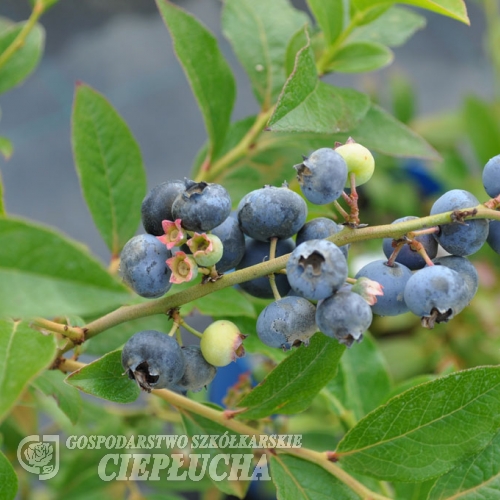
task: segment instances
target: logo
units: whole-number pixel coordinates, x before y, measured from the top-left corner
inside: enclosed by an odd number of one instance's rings
[[[59,435],[31,435],[26,437],[19,443],[17,451],[17,457],[20,464],[26,471],[38,475],[39,480],[46,480],[55,476],[59,469]]]

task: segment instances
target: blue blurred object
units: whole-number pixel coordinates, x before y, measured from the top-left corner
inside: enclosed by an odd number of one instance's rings
[[[408,179],[418,188],[420,193],[425,197],[430,197],[434,195],[442,193],[445,187],[435,178],[432,175],[425,166],[424,162],[418,159],[409,159],[402,162],[402,167]]]
[[[238,358],[238,359],[226,366],[218,368],[217,375],[211,383],[209,387],[209,401],[218,405],[225,407],[223,400],[225,397],[229,388],[233,386],[238,380],[239,376],[244,373],[251,371],[251,367],[247,357]]]

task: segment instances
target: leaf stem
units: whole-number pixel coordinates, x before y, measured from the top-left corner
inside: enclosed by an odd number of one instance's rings
[[[274,107],[269,108],[269,109],[261,111],[257,116],[255,121],[252,126],[238,144],[207,168],[205,170],[201,169],[200,170],[195,178],[196,182],[207,181],[212,181],[230,165],[237,160],[247,154],[252,145],[264,128],[274,111]]]
[[[38,20],[44,12],[45,8],[43,3],[41,0],[37,0],[34,6],[30,16],[21,30],[14,40],[11,43],[0,55],[0,69],[4,67],[5,65],[15,53],[18,50],[23,46],[28,36],[36,24]]]

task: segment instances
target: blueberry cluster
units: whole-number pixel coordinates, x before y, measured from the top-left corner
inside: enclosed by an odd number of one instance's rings
[[[464,212],[480,203],[470,192],[455,189],[443,194],[431,207],[431,215],[446,212],[454,213],[451,223],[407,233],[396,239],[386,238],[381,245],[386,258],[371,262],[360,269],[354,278],[348,278],[348,245],[338,247],[328,238],[348,229],[323,216],[307,221],[307,205],[303,198],[285,184],[280,187],[266,186],[248,193],[241,199],[235,212],[231,213],[232,202],[226,190],[220,185],[183,179],[166,182],[153,188],[142,202],[142,221],[147,234],[134,237],[125,245],[121,257],[121,271],[124,281],[140,295],[148,298],[161,297],[174,283],[191,282],[200,272],[214,281],[232,269],[241,270],[286,254],[291,254],[282,273],[250,279],[238,285],[242,290],[255,297],[274,300],[263,309],[257,320],[256,329],[259,338],[265,345],[286,350],[303,343],[307,345],[312,335],[319,331],[350,347],[355,341],[359,342],[371,324],[373,315],[396,316],[410,311],[421,318],[424,326],[431,328],[437,323],[446,322],[468,305],[478,289],[478,274],[466,257],[478,251],[486,241],[500,254],[500,223],[479,219],[464,221]],[[167,388],[181,392],[200,389],[214,377],[217,366],[225,366],[244,354],[243,341],[245,337],[232,322],[222,320],[212,323],[201,336],[200,347],[181,347],[173,337],[156,331],[139,332],[128,341],[123,350],[122,361],[127,373],[144,389]],[[302,194],[310,203],[322,205],[335,202],[351,228],[359,225],[356,186],[368,181],[373,174],[375,163],[369,150],[349,139],[344,145],[316,150],[294,167]],[[488,161],[483,174],[484,190],[500,204],[500,155]],[[351,215],[341,209],[336,200],[342,197],[350,207]],[[417,218],[408,215],[393,222],[402,223]],[[439,246],[450,255],[437,257]],[[350,186],[350,195],[343,190]]]

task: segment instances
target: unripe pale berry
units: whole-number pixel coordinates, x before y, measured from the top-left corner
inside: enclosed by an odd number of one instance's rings
[[[201,339],[200,344],[201,351],[206,361],[211,364],[218,367],[225,366],[240,357],[244,356],[245,352],[242,342],[246,336],[242,334],[234,323],[226,320],[218,320],[211,324],[204,332]]]
[[[350,174],[354,172],[356,179],[356,186],[364,184],[371,178],[374,171],[375,165],[374,157],[368,149],[360,144],[353,142],[348,142],[345,144],[338,147],[334,150],[343,157],[347,165],[348,173],[348,179],[346,183],[346,188],[350,185],[349,180]]]

